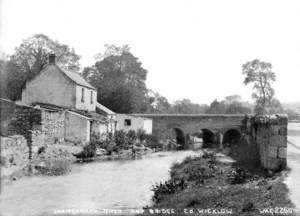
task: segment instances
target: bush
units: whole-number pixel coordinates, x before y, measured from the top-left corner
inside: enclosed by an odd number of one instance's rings
[[[67,173],[71,171],[71,161],[63,159],[49,159],[45,161],[45,165],[44,166],[36,167],[36,168],[41,174],[48,175],[62,175]]]
[[[81,159],[91,158],[95,156],[96,152],[96,146],[94,142],[90,142],[89,144],[83,147],[83,151],[79,152],[81,153],[75,154],[74,155],[75,157]]]
[[[127,135],[125,131],[121,130],[120,131],[116,131],[115,134],[115,142],[117,146],[121,149],[126,149],[128,148],[126,136]]]
[[[146,134],[144,135],[145,137],[145,146],[153,149],[156,148],[160,148],[163,147],[159,144],[158,139],[157,137],[151,134]]]
[[[137,137],[141,143],[142,142],[145,141],[147,139],[147,135],[145,130],[141,129],[138,129],[137,133]]]
[[[137,139],[137,133],[133,130],[129,130],[126,134],[126,141],[125,139],[126,145],[127,147],[131,147],[136,143]]]
[[[174,194],[175,192],[180,191],[186,188],[187,186],[187,184],[184,179],[179,179],[181,180],[170,180],[165,182],[164,184],[160,183],[155,185],[152,189],[153,192],[154,190],[154,196],[153,194],[152,200],[157,203],[160,202],[164,195]]]
[[[228,180],[230,184],[240,184],[245,182],[246,180],[246,171],[244,169],[240,168],[235,168],[231,170],[227,175],[227,180]]]

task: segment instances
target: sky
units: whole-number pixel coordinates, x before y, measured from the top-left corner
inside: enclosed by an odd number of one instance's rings
[[[271,63],[278,79],[274,84],[276,98],[283,102],[300,101],[300,1],[295,0],[159,0],[11,0],[0,0],[0,46],[1,51],[11,55],[15,49],[23,40],[37,33],[42,33],[47,35],[51,38],[74,48],[76,52],[82,56],[81,67],[90,66],[95,62],[94,56],[100,52],[104,52],[104,44],[113,44],[120,45],[129,44],[131,51],[142,63],[144,68],[148,70],[147,87],[159,93],[172,101],[187,98],[194,102],[202,104],[211,102],[215,99],[220,100],[229,95],[238,94],[245,100],[251,101],[252,87],[243,85],[242,64],[257,58]]]

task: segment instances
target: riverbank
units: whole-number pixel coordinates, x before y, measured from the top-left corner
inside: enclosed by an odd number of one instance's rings
[[[171,179],[163,184],[158,184],[154,187],[153,206],[145,211],[145,215],[150,214],[151,211],[162,209],[168,209],[175,213],[171,215],[183,215],[187,211],[192,215],[199,215],[198,210],[202,211],[214,210],[220,213],[224,212],[233,213],[230,215],[242,215],[246,216],[257,215],[264,210],[268,213],[277,207],[288,208],[293,208],[294,206],[288,196],[289,191],[283,181],[288,171],[270,175],[262,170],[251,171],[244,167],[238,166],[230,160],[220,154],[216,155],[212,153],[206,153],[200,157],[188,157],[181,163],[174,164],[171,169]],[[289,213],[288,215],[294,215]]]

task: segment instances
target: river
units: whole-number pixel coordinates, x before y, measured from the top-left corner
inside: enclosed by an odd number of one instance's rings
[[[52,214],[55,210],[74,209],[111,209],[140,208],[146,205],[150,205],[153,193],[151,189],[154,184],[158,182],[168,180],[169,176],[169,169],[174,162],[181,162],[186,156],[200,154],[192,151],[179,151],[177,152],[162,152],[144,156],[142,159],[122,161],[93,162],[91,163],[74,165],[71,173],[63,176],[55,176],[51,177],[47,176],[25,177],[8,185],[2,186],[2,193],[0,197],[0,215],[7,216],[14,215],[41,215]]]
[[[296,206],[297,209],[300,210],[300,123],[289,123],[288,128],[288,138],[287,159],[287,163],[288,167],[292,170],[289,173],[288,177],[285,181],[290,191],[290,197],[292,201]]]

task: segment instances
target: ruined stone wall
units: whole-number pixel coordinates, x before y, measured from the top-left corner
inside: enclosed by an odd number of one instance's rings
[[[260,162],[263,167],[270,170],[280,170],[286,168],[287,161],[286,157],[287,153],[287,127],[288,121],[287,116],[283,115],[272,115],[270,116],[261,116],[253,117],[252,122],[252,137],[257,145],[260,158]]]
[[[65,129],[65,111],[51,111],[44,109],[36,109],[32,107],[18,105],[11,101],[3,99],[0,99],[1,129],[1,135],[6,137],[14,135],[21,135],[25,137],[28,146],[29,156],[31,159],[32,155],[30,154],[35,154],[40,147],[47,145],[52,145],[64,141]]]
[[[8,100],[0,99],[0,106],[1,128],[1,135],[6,136],[14,135],[19,134],[17,135],[22,135],[27,139],[28,139],[30,135],[30,131],[40,127],[41,123],[41,110],[35,109],[31,107],[25,106],[16,105],[14,102]]]
[[[13,136],[5,137],[1,136],[0,138],[1,150],[1,179],[4,178],[8,177],[14,174],[21,172],[26,168],[29,163],[29,148],[28,148],[26,139],[23,136],[19,135],[15,135]]]

